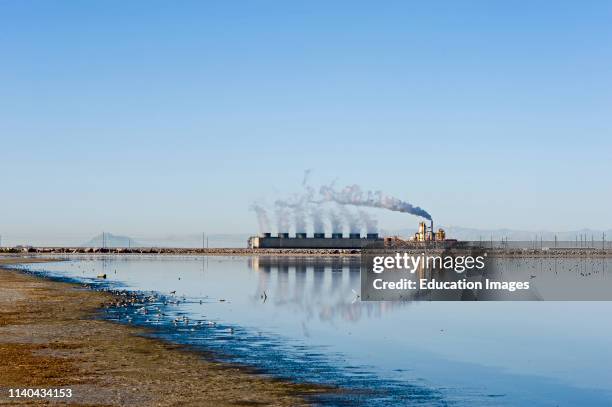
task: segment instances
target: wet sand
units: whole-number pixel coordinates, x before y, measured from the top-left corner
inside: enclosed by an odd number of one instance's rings
[[[0,257],[0,401],[0,405],[45,405],[49,403],[69,403],[73,405],[120,406],[252,406],[257,405],[300,406],[309,404],[305,397],[326,391],[313,385],[300,385],[259,375],[241,367],[215,362],[198,353],[192,352],[179,346],[141,336],[145,329],[92,318],[103,304],[114,300],[111,294],[86,290],[76,285],[50,281],[1,268],[3,264],[19,262],[26,259]],[[72,388],[73,397],[69,399],[9,399],[9,388]],[[27,261],[44,261],[44,259],[27,259]]]

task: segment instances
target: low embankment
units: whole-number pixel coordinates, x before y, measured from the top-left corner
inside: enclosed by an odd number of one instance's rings
[[[277,249],[224,248],[177,248],[143,247],[132,248],[118,247],[114,248],[88,247],[5,247],[0,249],[0,254],[9,254],[26,255],[31,254],[54,255],[87,254],[91,255],[106,254],[150,254],[173,255],[205,255],[238,256],[266,255],[275,256],[357,256],[361,255],[361,249],[293,249],[289,248]],[[483,245],[482,249],[490,255],[501,257],[612,257],[612,248],[546,248],[540,249],[524,248],[490,249]],[[416,245],[404,247],[388,248],[390,250],[404,251],[417,254],[428,252],[444,251],[440,249]]]
[[[156,254],[179,255],[220,255],[224,256],[231,255],[297,255],[314,256],[321,255],[325,256],[330,255],[360,255],[360,249],[260,249],[238,248],[171,248],[149,247],[130,248],[120,247],[115,248],[87,247],[18,247],[6,248],[0,248],[0,254],[4,253],[9,254],[41,254],[45,255],[56,254]]]

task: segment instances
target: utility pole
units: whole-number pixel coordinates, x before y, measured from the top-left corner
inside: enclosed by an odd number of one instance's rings
[[[205,234],[203,231],[202,236],[202,249],[205,249]]]

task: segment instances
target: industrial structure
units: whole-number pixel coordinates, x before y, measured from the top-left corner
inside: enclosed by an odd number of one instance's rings
[[[420,222],[418,230],[411,239],[412,241],[421,242],[446,241],[446,236],[445,231],[440,227],[437,232],[434,231],[433,220],[432,220],[428,229],[426,222]]]
[[[349,233],[347,237],[341,233],[332,233],[330,237],[326,237],[325,233],[314,233],[312,237],[308,237],[307,233],[297,232],[294,237],[290,237],[289,233],[283,232],[274,236],[270,233],[264,233],[258,236],[253,236],[248,239],[248,247],[252,249],[345,249],[380,248],[387,246],[395,246],[400,243],[405,244],[413,244],[410,242],[423,242],[427,243],[440,242],[450,242],[446,237],[445,231],[441,228],[435,231],[433,225],[433,220],[429,227],[426,222],[420,222],[417,232],[408,240],[404,240],[398,237],[382,238],[376,233],[369,233],[363,238],[360,233]]]
[[[326,237],[324,233],[314,233],[313,237],[308,237],[306,233],[296,233],[294,237],[290,237],[288,233],[278,233],[277,237],[269,233],[264,233],[260,236],[254,236],[249,238],[248,243],[248,247],[254,249],[265,248],[309,249],[359,249],[367,247],[383,247],[383,239],[379,237],[377,233],[368,233],[364,238],[358,233],[350,233],[347,238],[341,233],[332,233],[330,237]]]

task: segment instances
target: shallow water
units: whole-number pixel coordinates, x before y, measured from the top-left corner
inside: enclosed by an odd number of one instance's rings
[[[360,404],[367,405],[612,405],[612,302],[360,302],[356,295],[360,286],[359,259],[338,260],[234,257],[113,257],[83,257],[64,262],[20,266],[31,271],[95,282],[98,274],[107,273],[105,284],[129,290],[165,294],[158,303],[132,310],[111,310],[109,316],[125,322],[156,326],[156,336],[213,351],[218,358],[254,366],[266,373],[295,380],[333,384],[357,390],[351,393],[317,400],[326,405]],[[612,278],[610,259],[577,266],[573,260],[559,260],[554,269],[574,273],[592,273],[600,278]],[[541,260],[535,259],[520,266],[536,270],[549,267]]]

